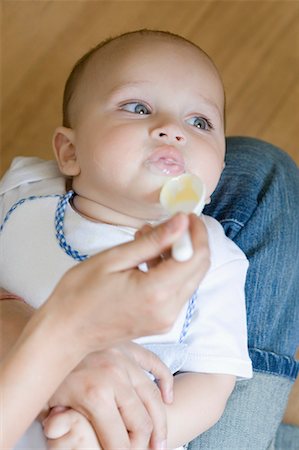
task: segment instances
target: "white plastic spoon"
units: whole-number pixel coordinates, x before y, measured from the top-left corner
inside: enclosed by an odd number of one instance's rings
[[[183,212],[187,214],[194,213],[200,216],[205,204],[205,200],[206,190],[204,185],[200,178],[191,174],[183,174],[179,176],[171,179],[165,183],[160,192],[160,203],[169,214],[173,215],[179,212]],[[192,243],[189,231],[186,231],[176,243],[172,246],[172,257],[177,261],[187,261],[192,257],[193,253]]]

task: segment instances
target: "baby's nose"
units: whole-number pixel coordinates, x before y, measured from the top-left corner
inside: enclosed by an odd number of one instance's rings
[[[152,130],[152,137],[158,140],[160,140],[164,142],[177,142],[184,143],[186,139],[184,134],[180,127],[177,125],[169,123],[163,126],[161,126],[157,127]]]

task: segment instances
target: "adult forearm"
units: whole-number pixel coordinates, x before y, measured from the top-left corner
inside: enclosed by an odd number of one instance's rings
[[[34,311],[31,307],[24,303],[16,300],[7,299],[0,301],[0,328],[1,332],[0,347],[0,361],[9,349],[10,350],[17,340],[22,332],[25,326],[30,319]]]
[[[1,411],[6,411],[2,416],[2,437],[1,448],[11,448],[40,411],[45,406],[47,401],[64,378],[83,357],[81,350],[72,349],[71,336],[65,325],[65,318],[61,318],[55,314],[48,314],[47,310],[42,308],[31,317],[16,343],[5,355],[0,368],[1,392]],[[26,406],[26,414],[20,414],[16,422],[15,415],[20,406],[20,399],[22,399],[22,404]],[[19,331],[11,328],[11,342]]]

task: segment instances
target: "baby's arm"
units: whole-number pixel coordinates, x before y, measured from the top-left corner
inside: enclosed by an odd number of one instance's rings
[[[101,450],[96,434],[91,424],[84,415],[72,409],[59,408],[53,408],[53,409],[47,419],[43,422],[44,426],[44,433],[48,440],[47,442],[48,446],[52,450],[66,449],[79,450],[83,449],[94,450]]]
[[[174,383],[174,402],[170,405],[166,405],[167,413],[168,437],[167,448],[175,448],[184,445],[214,425],[219,420],[222,415],[229,397],[235,385],[235,376],[231,375],[217,374],[189,373],[183,373],[175,376]]]
[[[170,405],[166,405],[168,432],[167,448],[172,449],[181,446],[185,444],[214,425],[220,418],[224,410],[227,401],[235,385],[235,377],[231,375],[213,374],[184,373],[176,376],[174,383],[174,402]],[[100,449],[95,433],[89,421],[81,414],[71,409],[49,417],[45,422],[45,433],[48,438],[52,437],[51,444],[51,450],[70,448],[77,450],[84,448],[92,449]]]

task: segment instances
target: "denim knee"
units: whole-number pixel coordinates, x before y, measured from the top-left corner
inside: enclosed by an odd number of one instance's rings
[[[228,402],[222,417],[212,428],[202,434],[188,445],[188,450],[266,450],[275,437],[276,431],[281,421],[292,383],[289,379],[266,374],[255,373],[253,379],[244,381],[237,382],[236,386]]]

